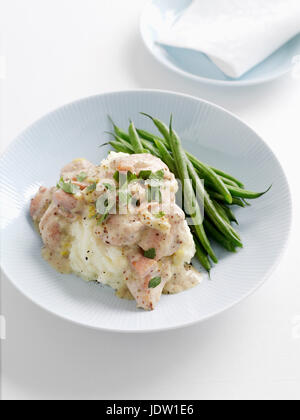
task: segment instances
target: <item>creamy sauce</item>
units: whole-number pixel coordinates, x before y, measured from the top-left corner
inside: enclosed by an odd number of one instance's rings
[[[42,255],[45,260],[57,271],[62,274],[71,274],[72,272],[70,261],[68,257],[63,257],[58,253],[53,251],[47,247],[42,248]]]
[[[172,275],[170,279],[165,286],[163,293],[166,294],[176,294],[192,288],[199,284],[199,272],[195,268],[188,264],[186,264],[183,266],[181,265],[174,270]]]
[[[183,212],[175,203],[175,196],[179,186],[174,176],[163,162],[151,155],[131,155],[111,153],[109,157],[98,167],[83,159],[79,159],[67,165],[61,172],[63,183],[60,188],[47,189],[42,187],[31,203],[31,215],[42,237],[45,246],[42,252],[44,258],[58,271],[65,274],[74,273],[88,281],[95,280],[114,288],[118,297],[126,299],[135,299],[139,307],[150,310],[154,309],[163,293],[169,294],[178,293],[193,287],[201,282],[201,275],[189,264],[195,253],[195,245]],[[148,171],[158,177],[160,181],[132,179],[125,196],[115,176],[117,170],[121,174],[129,172],[138,177],[142,171]],[[114,213],[99,221],[99,202],[110,202],[114,190],[118,192]],[[150,286],[152,279],[161,279],[154,287]],[[77,187],[69,192],[70,184]]]

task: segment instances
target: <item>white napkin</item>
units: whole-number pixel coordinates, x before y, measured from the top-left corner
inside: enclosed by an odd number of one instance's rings
[[[166,25],[159,36],[158,43],[165,45],[191,49],[204,53],[228,76],[234,78],[239,78],[270,55],[300,32],[300,0],[194,0],[176,23],[171,26]]]

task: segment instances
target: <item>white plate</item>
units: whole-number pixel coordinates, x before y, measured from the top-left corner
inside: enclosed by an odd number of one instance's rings
[[[228,77],[218,69],[218,67],[208,59],[206,55],[192,50],[169,47],[161,47],[157,42],[162,26],[168,21],[169,26],[172,19],[177,20],[185,9],[191,4],[192,0],[149,0],[142,14],[140,27],[143,40],[152,55],[165,66],[181,75],[202,83],[227,86],[249,86],[267,82],[278,78],[289,72],[296,64],[295,60],[300,54],[300,35],[291,40],[262,63],[257,66],[239,79],[235,80]]]
[[[237,118],[219,107],[195,98],[177,94],[158,91],[134,91],[102,95],[82,100],[66,106],[41,119],[17,138],[2,157],[0,173],[1,181],[0,197],[1,201],[1,266],[14,285],[31,300],[52,313],[79,324],[100,329],[127,332],[149,332],[186,326],[206,319],[222,312],[239,302],[264,283],[278,262],[287,241],[291,220],[291,203],[288,185],[280,165],[270,149],[251,129]],[[228,171],[243,180],[249,188],[260,191],[273,184],[272,190],[264,197],[254,202],[251,208],[236,210],[240,223],[240,231],[246,247],[236,254],[229,254],[217,249],[221,262],[212,272],[213,281],[205,280],[202,285],[184,293],[172,296],[164,296],[154,313],[137,310],[134,302],[119,300],[111,289],[92,283],[88,284],[72,275],[66,276],[58,274],[41,257],[42,242],[35,230],[29,216],[30,199],[41,185],[52,186],[57,182],[61,166],[77,157],[85,157],[98,165],[110,149],[98,148],[107,138],[103,132],[111,129],[107,116],[111,115],[121,127],[126,128],[130,117],[143,129],[152,129],[152,124],[138,113],[144,111],[167,121],[173,112],[175,127],[182,137],[185,147],[208,163]]]

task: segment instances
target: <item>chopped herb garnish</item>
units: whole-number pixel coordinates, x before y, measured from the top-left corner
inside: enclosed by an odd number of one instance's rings
[[[165,215],[166,214],[162,211],[161,210],[158,214],[154,215],[155,217],[159,219],[159,218],[163,218]]]
[[[155,259],[156,257],[156,249],[154,248],[152,248],[144,252],[144,257],[150,259]]]
[[[81,172],[78,176],[77,174],[76,180],[77,178],[77,181],[82,182],[89,176],[84,172]]]
[[[130,172],[128,172],[127,177],[127,179],[128,183],[132,183],[131,182],[136,180],[138,179],[137,175]]]
[[[108,183],[105,183],[103,184],[106,189],[110,191],[112,191],[116,188],[114,186]]]
[[[160,170],[154,173],[150,170],[143,170],[145,171],[141,171],[138,178],[146,181],[147,180],[154,180],[159,181],[164,179],[164,170]]]
[[[161,277],[156,277],[152,279],[151,279],[148,286],[151,290],[152,287],[153,289],[157,287],[161,284]]]
[[[92,184],[87,187],[87,192],[94,192],[96,190],[97,186],[96,182]]]
[[[130,172],[131,171],[127,172],[127,177],[125,180],[125,172],[124,174],[117,171],[116,171],[113,177],[114,178],[116,182],[120,183],[120,181],[126,181],[127,179],[127,183],[131,183],[133,181],[138,179],[137,175]]]
[[[146,171],[142,171],[139,173],[139,177],[138,178],[146,181],[146,180],[150,179],[151,174],[152,176],[152,171],[150,170]]]
[[[163,180],[164,178],[164,170],[160,170],[156,172],[151,174],[150,178],[148,179],[157,180]]]
[[[70,182],[65,182],[63,178],[61,178],[57,185],[57,188],[61,189],[65,192],[69,194],[74,194],[78,193],[80,189],[79,188],[77,185],[73,184]]]
[[[116,171],[113,176],[114,180],[118,183],[119,183],[119,177],[120,175],[118,171]]]

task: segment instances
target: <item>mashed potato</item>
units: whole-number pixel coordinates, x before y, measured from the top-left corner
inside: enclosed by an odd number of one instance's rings
[[[70,264],[72,272],[87,281],[96,281],[109,286],[118,291],[126,288],[124,273],[128,268],[128,261],[122,248],[108,245],[104,243],[94,235],[96,225],[94,220],[87,220],[83,221],[77,221],[72,224],[71,232],[73,239],[69,257]],[[195,253],[195,244],[191,233],[186,222],[185,222],[181,231],[182,245],[173,256],[165,258],[164,264],[169,267],[168,275],[169,279],[164,288],[164,293],[172,294],[187,290],[199,283],[199,274],[189,267],[184,266],[187,262],[191,261]],[[177,275],[184,270],[188,271],[188,275]],[[131,296],[126,294],[125,297]]]
[[[194,240],[185,218],[185,213],[176,203],[176,195],[178,184],[175,177],[161,160],[149,154],[133,155],[111,153],[107,159],[98,167],[83,159],[76,160],[62,168],[61,177],[56,187],[49,189],[42,187],[31,203],[31,216],[38,227],[44,243],[43,256],[52,266],[62,273],[73,273],[88,281],[97,281],[116,290],[118,298],[135,298],[138,307],[153,311],[163,293],[169,294],[178,293],[191,288],[200,283],[201,275],[189,264],[195,253]]]
[[[72,224],[71,233],[73,239],[69,257],[71,268],[73,272],[87,281],[97,281],[103,284],[108,285],[117,290],[125,285],[123,272],[127,269],[128,265],[126,256],[124,256],[122,248],[120,248],[104,244],[100,239],[96,237],[94,233],[96,226],[94,219],[90,220],[78,221]]]

